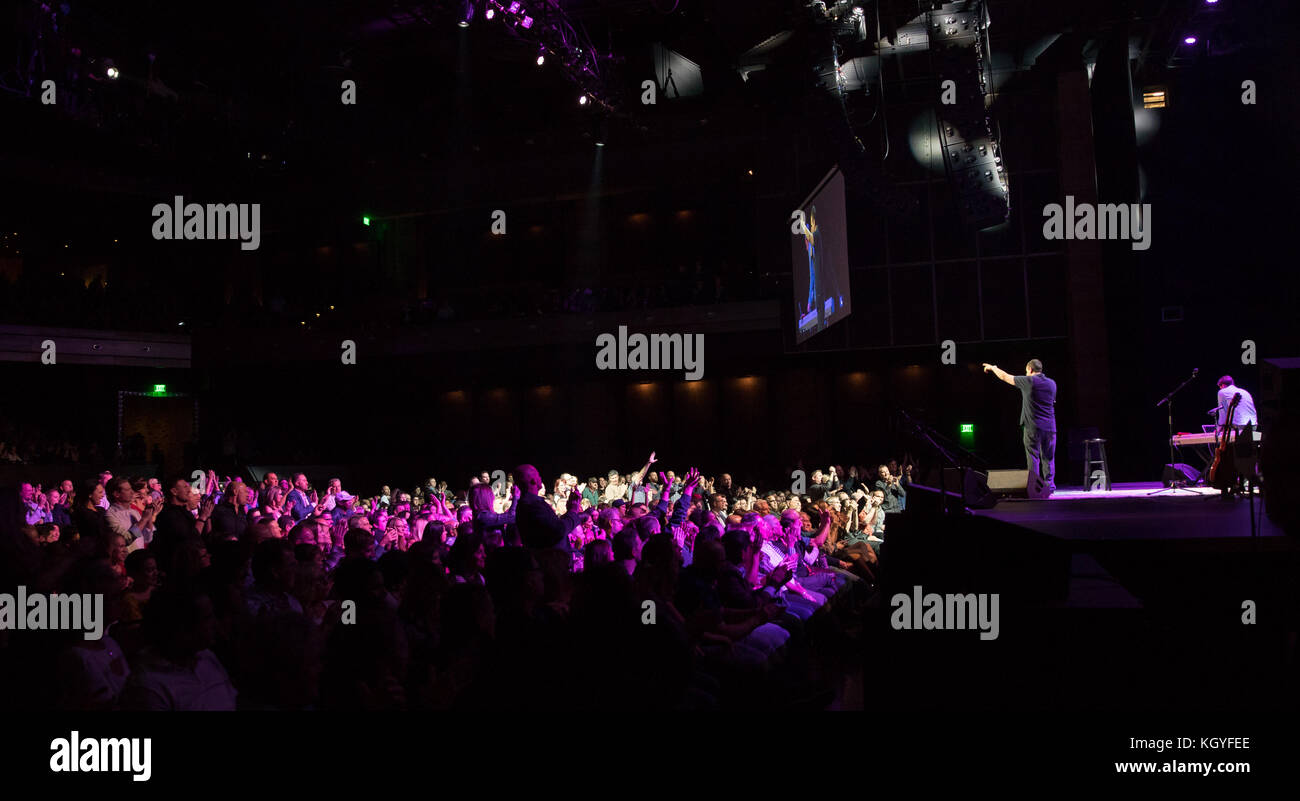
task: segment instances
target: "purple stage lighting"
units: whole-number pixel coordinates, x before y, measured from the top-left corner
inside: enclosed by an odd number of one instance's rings
[[[489,7],[485,12],[485,18],[490,20],[494,17],[495,13],[494,9]]]
[[[525,15],[522,20],[522,27],[526,29],[530,29],[533,24],[533,18],[529,16]]]
[[[1183,40],[1185,44],[1189,45],[1193,45],[1198,41],[1196,36],[1188,36]]]
[[[509,12],[512,14],[518,14],[521,10],[522,7],[520,2],[512,2],[509,7]]]

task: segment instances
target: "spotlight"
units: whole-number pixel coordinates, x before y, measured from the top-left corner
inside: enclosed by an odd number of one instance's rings
[[[532,17],[525,15],[522,20],[521,24],[523,28],[528,29],[532,27],[534,21]]]
[[[111,79],[117,79],[120,75],[120,74],[117,68],[111,66],[106,69],[106,76]]]
[[[458,22],[458,26],[461,28],[467,28],[469,24],[467,20],[462,20]]]
[[[512,2],[509,7],[509,12],[512,14],[517,14],[520,12],[522,7],[520,2]]]
[[[578,101],[580,105],[586,105],[588,101],[588,96],[584,94],[580,97]]]
[[[1183,39],[1185,44],[1189,45],[1193,45],[1197,43],[1198,39],[1194,36],[1188,36]]]
[[[539,53],[536,59],[537,66],[542,66],[545,61],[545,57],[544,53]]]
[[[485,19],[492,20],[495,14],[494,9],[488,8],[485,12]]]

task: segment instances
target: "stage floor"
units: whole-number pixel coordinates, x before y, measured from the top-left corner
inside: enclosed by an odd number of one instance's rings
[[[1152,493],[1165,489],[1160,482],[1138,483],[1117,483],[1112,485],[1112,489],[1108,491],[1089,491],[1081,489],[1058,489],[1049,500],[1053,501],[1070,500],[1097,500],[1119,498],[1136,498],[1147,497]],[[1171,490],[1162,493],[1163,496],[1191,497],[1196,496],[1220,496],[1220,491],[1212,488],[1204,487],[1189,487],[1175,492]]]
[[[1251,536],[1251,510],[1246,498],[1224,499],[1215,489],[1193,488],[1175,493],[1150,494],[1163,488],[1158,483],[1117,484],[1109,491],[1059,490],[1048,500],[1006,499],[990,510],[972,510],[973,514],[985,516],[1068,540],[1189,539],[1210,539]],[[1256,494],[1254,504],[1261,537],[1280,537],[1284,534],[1264,516],[1261,498]]]

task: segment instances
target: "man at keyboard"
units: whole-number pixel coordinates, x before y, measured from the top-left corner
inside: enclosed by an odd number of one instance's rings
[[[1247,437],[1253,437],[1254,431],[1258,424],[1253,398],[1249,392],[1234,385],[1233,377],[1224,374],[1218,381],[1219,390],[1217,396],[1218,403],[1216,421],[1221,427],[1225,425],[1225,421],[1231,425],[1233,430],[1239,434],[1245,429]],[[1251,491],[1249,487],[1253,482],[1254,471],[1253,467],[1244,475],[1238,472],[1235,483],[1223,493],[1229,495],[1244,491]],[[1226,421],[1227,413],[1234,399],[1238,394],[1240,398],[1233,412],[1231,421]],[[1253,449],[1247,452],[1253,454]],[[1239,465],[1238,470],[1244,469]]]
[[[1225,375],[1218,380],[1219,390],[1217,396],[1218,403],[1216,420],[1219,426],[1223,426],[1228,409],[1235,395],[1240,393],[1241,399],[1236,408],[1233,415],[1232,425],[1238,431],[1244,426],[1248,425],[1257,426],[1256,408],[1252,397],[1249,392],[1234,385],[1233,378],[1229,375]]]

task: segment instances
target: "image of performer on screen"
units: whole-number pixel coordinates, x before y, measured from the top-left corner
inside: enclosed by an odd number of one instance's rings
[[[806,251],[808,259],[809,277],[808,297],[804,313],[811,312],[817,305],[817,281],[816,283],[818,244],[819,234],[816,221],[816,207],[812,206],[809,213],[809,221],[803,227]]]
[[[1029,498],[1046,499],[1054,492],[1056,429],[1054,410],[1057,392],[1057,383],[1044,375],[1042,361],[1032,358],[1025,366],[1025,376],[1013,376],[993,364],[983,363],[984,372],[993,372],[996,377],[1020,390],[1022,397],[1020,421],[1028,471],[1027,493]]]

